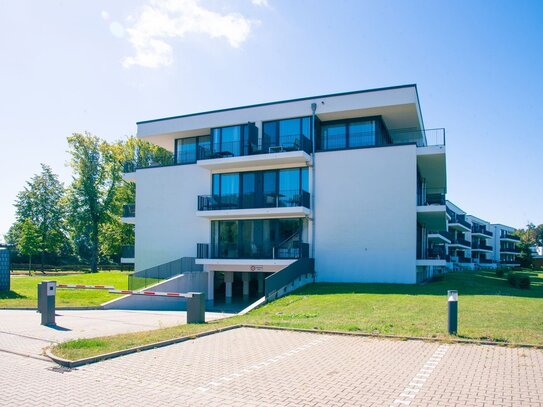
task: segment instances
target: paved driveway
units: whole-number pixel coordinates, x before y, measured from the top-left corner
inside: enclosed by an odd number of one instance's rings
[[[9,352],[36,357],[42,357],[43,348],[55,343],[78,338],[86,338],[149,330],[182,324],[186,323],[186,312],[180,311],[130,311],[108,310],[68,311],[58,310],[56,316],[57,327],[48,327],[40,325],[41,315],[34,311],[20,310],[0,310],[0,351]],[[231,314],[213,313],[206,313],[206,320],[212,320],[228,316]]]
[[[543,406],[543,354],[540,350],[468,345],[447,345],[417,341],[398,341],[245,328],[241,328],[162,348],[147,351],[70,370],[60,368],[52,363],[0,352],[0,381],[3,385],[0,405],[52,405],[56,406],[103,405],[131,406],[135,405],[182,406],[401,406]]]

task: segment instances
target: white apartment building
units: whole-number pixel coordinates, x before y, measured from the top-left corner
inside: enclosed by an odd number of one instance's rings
[[[477,268],[495,268],[499,266],[511,267],[520,265],[515,257],[520,253],[517,244],[521,241],[514,233],[516,228],[500,224],[493,224],[478,217],[468,214],[452,202],[446,201],[447,208],[448,230],[440,233],[443,239],[439,252],[445,251],[448,269],[464,269],[473,270]]]
[[[416,85],[400,86],[295,99],[138,122],[137,136],[174,153],[174,165],[138,168],[124,177],[136,183],[135,213],[128,213],[126,221],[135,223],[135,252],[124,256],[126,261],[134,260],[136,272],[186,257],[193,257],[207,275],[209,299],[225,297],[226,302],[237,295],[252,296],[263,291],[264,278],[285,270],[282,279],[297,277],[297,263],[311,268],[318,282],[359,282],[414,283],[430,277],[435,270],[446,266],[446,260],[432,252],[436,231],[447,230],[445,196],[447,185],[444,129],[425,130]]]

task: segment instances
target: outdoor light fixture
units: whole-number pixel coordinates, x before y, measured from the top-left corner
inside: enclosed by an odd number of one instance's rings
[[[458,325],[458,290],[448,290],[448,333],[452,335],[457,335]]]

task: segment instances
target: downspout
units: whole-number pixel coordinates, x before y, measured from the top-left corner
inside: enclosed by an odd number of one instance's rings
[[[312,117],[312,132],[311,136],[312,146],[312,158],[311,177],[312,181],[311,182],[312,186],[311,191],[311,198],[312,220],[312,234],[311,257],[315,260],[315,163],[316,159],[315,150],[316,146],[315,125],[315,114],[317,107],[317,103],[311,103]]]

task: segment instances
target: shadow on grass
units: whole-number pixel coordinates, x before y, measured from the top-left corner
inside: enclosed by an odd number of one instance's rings
[[[305,286],[294,292],[295,295],[363,294],[393,294],[416,295],[428,295],[445,296],[448,290],[458,290],[460,295],[495,295],[534,298],[543,298],[543,274],[526,270],[518,273],[529,275],[531,282],[531,289],[519,289],[511,287],[507,281],[507,273],[502,277],[498,277],[494,271],[475,271],[453,272],[443,275],[443,280],[421,284],[395,284],[373,283],[318,283]]]
[[[20,299],[29,298],[14,291],[10,291],[0,291],[0,300],[5,299]]]

